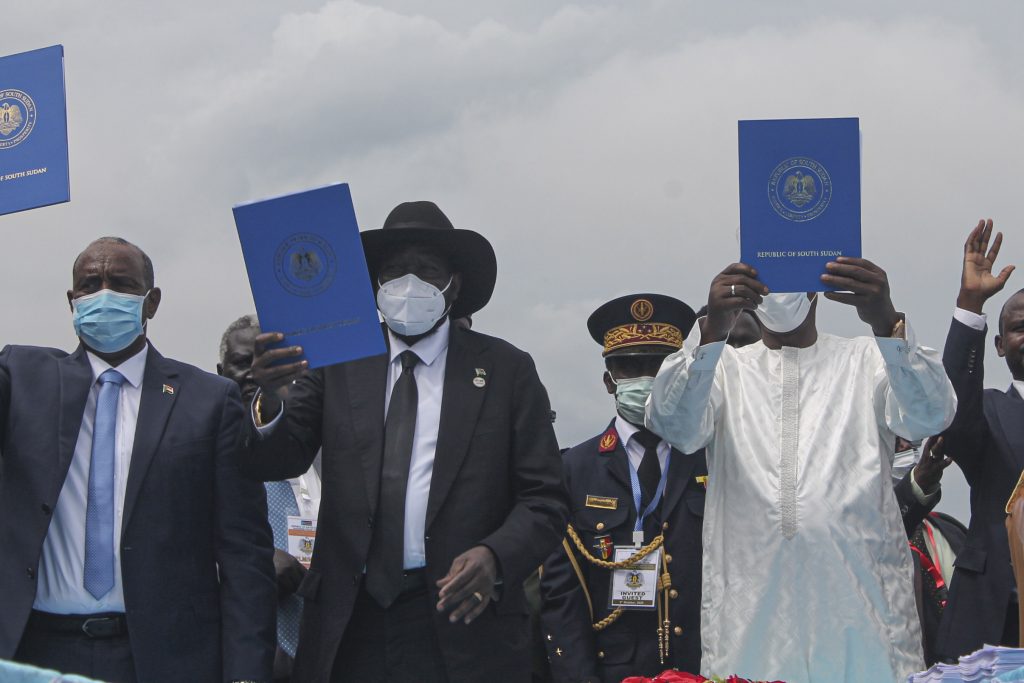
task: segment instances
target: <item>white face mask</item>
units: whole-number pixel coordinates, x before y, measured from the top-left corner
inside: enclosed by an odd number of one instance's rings
[[[381,284],[376,297],[378,308],[388,327],[397,334],[404,336],[416,336],[428,332],[449,311],[443,294],[451,284],[451,278],[443,291],[411,273]]]
[[[902,480],[911,469],[915,466],[919,459],[920,455],[917,447],[911,447],[913,448],[895,453],[891,469],[893,480],[896,481]]]
[[[638,426],[643,426],[644,422],[646,401],[651,392],[655,378],[647,376],[617,380],[609,374],[610,379],[616,387],[615,396],[617,411],[627,421]]]
[[[784,293],[780,294],[770,294],[764,297],[762,302],[757,308],[755,313],[758,319],[764,327],[773,332],[783,334],[791,332],[800,326],[806,319],[810,311],[814,299],[817,295],[809,299],[805,293]]]

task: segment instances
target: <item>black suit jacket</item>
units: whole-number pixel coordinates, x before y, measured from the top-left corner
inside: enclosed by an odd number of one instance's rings
[[[138,419],[126,490],[120,544],[121,572],[131,648],[138,679],[147,682],[215,683],[235,679],[269,679],[274,649],[275,593],[271,538],[262,486],[241,477],[237,467],[242,410],[237,387],[231,382],[162,356],[150,346],[145,370]],[[36,594],[36,576],[44,538],[71,462],[93,378],[88,358],[82,347],[71,354],[55,349],[9,345],[0,354],[0,587],[0,658],[12,658],[21,638]]]
[[[560,541],[568,512],[561,482],[559,452],[550,420],[549,401],[530,356],[501,340],[451,326],[439,428],[426,516],[426,580],[432,601],[437,599],[436,581],[445,575],[455,557],[473,546],[484,544],[496,554],[503,583],[503,596],[469,626],[449,623],[445,614],[436,613],[434,625],[452,683],[482,681],[529,681],[531,668],[528,615],[522,584]],[[259,438],[250,425],[248,472],[269,481],[304,473],[322,446],[322,495],[317,539],[310,569],[298,592],[305,600],[299,648],[296,655],[294,678],[307,683],[327,682],[352,611],[366,564],[378,499],[383,445],[388,356],[383,355],[314,370],[290,388],[282,421],[267,438]],[[478,376],[485,378],[484,387],[473,383]]]
[[[946,433],[947,451],[962,470],[971,488],[971,519],[965,544],[957,558],[949,592],[949,600],[940,624],[937,649],[941,656],[951,658],[974,651],[984,644],[1000,642],[1014,584],[1005,521],[1005,505],[1024,466],[1024,402],[1013,388],[1005,392],[983,388],[983,372],[985,331],[979,331],[954,320],[948,334],[943,356],[944,365],[957,394],[958,406],[954,421]]]
[[[655,527],[665,524],[665,552],[673,559],[668,565],[676,597],[671,599],[671,628],[681,628],[681,635],[670,636],[670,658],[661,666],[658,655],[656,611],[627,612],[604,630],[594,633],[591,624],[608,616],[610,571],[596,566],[581,556],[573,542],[556,550],[544,564],[541,586],[543,631],[554,681],[567,683],[585,680],[619,681],[628,674],[652,676],[668,668],[699,673],[701,656],[700,619],[703,514],[706,486],[697,479],[708,475],[703,449],[689,456],[672,449],[664,497],[656,513]],[[631,545],[636,513],[631,491],[628,456],[612,422],[609,430],[569,450],[564,456],[564,472],[570,497],[571,522],[590,553],[599,558],[598,537],[609,537],[615,545]],[[587,496],[617,499],[615,510],[587,506]],[[584,574],[594,611],[591,617],[582,585],[573,566],[573,559]],[[614,449],[600,448],[604,436],[615,435]],[[648,529],[648,539],[655,530]]]

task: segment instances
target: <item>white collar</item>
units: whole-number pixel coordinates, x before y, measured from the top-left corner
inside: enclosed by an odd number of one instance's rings
[[[422,364],[429,366],[447,349],[449,342],[450,321],[446,316],[442,324],[433,332],[427,335],[418,341],[411,347],[395,335],[392,331],[388,329],[390,352],[389,362],[393,362],[404,351],[412,349]]]
[[[143,379],[148,353],[148,342],[138,353],[124,361],[115,368],[126,380],[130,384],[136,388],[140,387]],[[90,351],[86,351],[93,373],[93,381],[95,382],[103,372],[114,367]]]
[[[617,414],[616,416],[614,425],[617,432],[624,445],[628,443],[640,430],[640,428],[625,420],[622,416]]]

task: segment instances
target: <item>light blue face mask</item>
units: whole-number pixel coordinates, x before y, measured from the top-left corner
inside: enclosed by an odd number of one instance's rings
[[[144,295],[127,294],[106,289],[71,300],[74,311],[73,324],[76,333],[83,343],[91,349],[103,353],[115,353],[126,348],[143,333],[142,306],[149,292]]]
[[[645,408],[646,402],[651,392],[655,378],[646,376],[634,378],[617,380],[612,376],[612,381],[615,385],[615,396],[617,411],[627,421],[638,426],[644,426]]]

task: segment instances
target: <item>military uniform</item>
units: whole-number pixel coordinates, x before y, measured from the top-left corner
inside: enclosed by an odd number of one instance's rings
[[[618,415],[605,431],[564,454],[563,474],[570,497],[570,532],[561,546],[544,564],[541,582],[543,632],[554,680],[563,683],[589,681],[617,683],[629,675],[652,676],[670,667],[697,673],[700,666],[700,607],[702,551],[702,524],[707,475],[704,453],[683,454],[663,442],[656,445],[668,466],[664,474],[664,494],[643,524],[645,546],[661,536],[664,562],[658,572],[666,587],[658,593],[658,609],[616,611],[610,608],[612,570],[599,563],[613,561],[615,545],[635,548],[634,528],[638,516],[633,490],[637,468],[630,460],[627,449],[645,448],[629,442],[647,432]],[[635,294],[599,307],[589,322],[592,336],[605,346],[605,355],[665,355],[679,348],[695,317],[687,305],[668,297]]]

